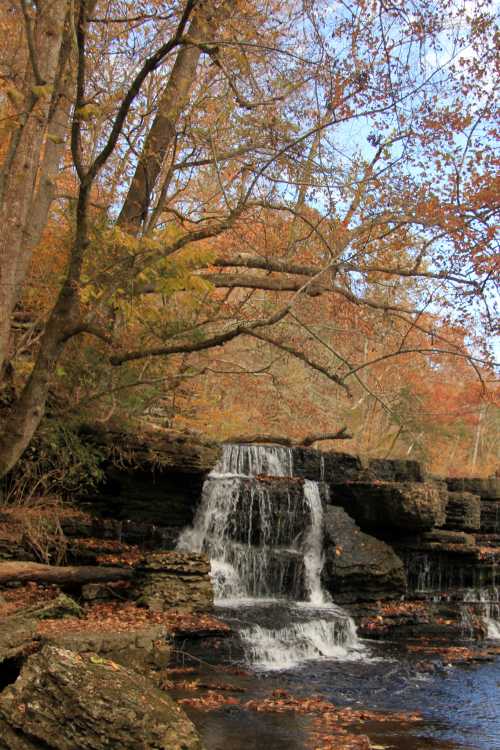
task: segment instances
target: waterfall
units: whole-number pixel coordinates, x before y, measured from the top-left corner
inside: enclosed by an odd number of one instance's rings
[[[259,475],[289,477],[293,477],[293,452],[291,448],[274,445],[264,446],[260,445],[226,444],[222,446],[222,457],[212,472],[212,476],[232,474],[255,477]]]
[[[179,539],[178,548],[207,553],[211,562],[211,573],[217,606],[236,609],[239,630],[248,661],[262,668],[285,668],[306,659],[346,656],[360,651],[353,622],[344,611],[334,605],[320,583],[323,564],[323,505],[327,485],[293,477],[293,449],[271,445],[227,445],[223,446],[222,457],[205,482],[201,502],[192,527],[184,530]],[[263,618],[271,621],[267,627],[262,624]],[[239,617],[244,609],[246,616],[242,622]]]
[[[463,602],[474,611],[474,613],[482,617],[487,627],[487,634],[489,639],[500,639],[500,589],[494,587],[489,588],[476,588],[466,591],[463,598]]]

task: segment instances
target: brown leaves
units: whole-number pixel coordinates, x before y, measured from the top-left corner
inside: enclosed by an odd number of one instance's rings
[[[209,615],[186,613],[174,610],[166,612],[156,612],[143,608],[139,608],[130,602],[120,603],[113,602],[88,605],[85,609],[84,619],[68,618],[63,621],[59,620],[46,620],[40,623],[38,632],[46,634],[54,632],[96,630],[110,632],[128,632],[135,629],[141,629],[157,625],[165,625],[171,634],[186,634],[199,632],[219,634],[229,632],[230,628],[223,622]]]
[[[238,699],[231,696],[224,695],[210,690],[205,696],[197,698],[187,698],[179,699],[178,703],[203,711],[209,711],[217,709],[227,705],[238,705],[239,703]]]

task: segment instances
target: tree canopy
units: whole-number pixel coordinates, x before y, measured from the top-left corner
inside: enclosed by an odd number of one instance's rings
[[[251,422],[292,434],[334,431],[345,423],[357,436],[358,446],[388,454],[395,446],[415,456],[441,423],[458,462],[464,429],[469,436],[468,459],[476,467],[482,438],[498,418],[492,338],[496,326],[499,257],[497,246],[498,179],[493,146],[497,113],[495,5],[487,0],[417,0],[389,3],[384,0],[182,0],[127,2],[120,0],[6,0],[1,9],[0,134],[0,348],[1,396],[0,476],[13,469],[47,414],[68,419],[76,413],[98,419],[160,413],[172,423],[194,425],[223,438]],[[499,459],[495,447],[482,455],[487,470]]]

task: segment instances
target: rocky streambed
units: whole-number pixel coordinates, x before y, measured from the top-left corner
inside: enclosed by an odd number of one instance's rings
[[[59,520],[66,540],[62,565],[39,565],[18,516],[4,512],[0,517],[0,747],[21,750],[96,748],[246,749],[266,745],[271,750],[367,750],[371,748],[497,750],[500,746],[500,609],[497,579],[500,545],[499,480],[431,478],[413,461],[367,461],[345,454],[275,446],[202,446],[182,439],[163,448],[157,439],[153,451],[141,443],[133,463],[109,467],[108,484]]]

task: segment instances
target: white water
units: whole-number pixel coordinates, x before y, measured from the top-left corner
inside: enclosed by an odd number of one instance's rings
[[[359,646],[353,621],[342,612],[325,611],[325,616],[304,622],[293,622],[282,628],[268,628],[258,625],[241,630],[240,634],[245,646],[246,655],[250,663],[263,670],[280,670],[289,669],[303,662],[322,658],[335,659],[351,659],[360,658],[363,654],[363,649]]]
[[[212,472],[212,476],[223,475],[236,475],[254,477],[261,475],[270,476],[293,477],[293,452],[291,448],[274,445],[265,445],[225,444],[222,448],[222,457]]]
[[[324,561],[323,552],[323,508],[318,483],[310,480],[304,480],[304,499],[310,511],[311,523],[304,544],[305,583],[308,595],[308,601],[315,605],[323,605],[331,601],[331,598],[321,585],[321,573]]]
[[[240,445],[224,445],[221,459],[205,483],[201,502],[192,527],[183,531],[177,548],[208,553],[217,605],[242,609],[251,600],[254,606],[274,601],[301,603],[301,615],[294,620],[293,608],[286,611],[287,621],[275,627],[264,627],[256,614],[258,623],[245,623],[239,628],[247,659],[257,667],[269,669],[284,669],[306,660],[321,658],[350,658],[361,653],[354,623],[343,610],[331,604],[331,598],[321,585],[321,573],[323,565],[323,506],[319,483],[307,480],[301,482],[293,479],[293,454],[291,449],[276,446]],[[265,481],[268,476],[283,478],[283,483]]]
[[[474,610],[483,618],[488,629],[488,638],[493,639],[500,639],[500,589],[494,587],[489,588],[478,588],[468,590],[464,595],[463,602],[473,606]]]

